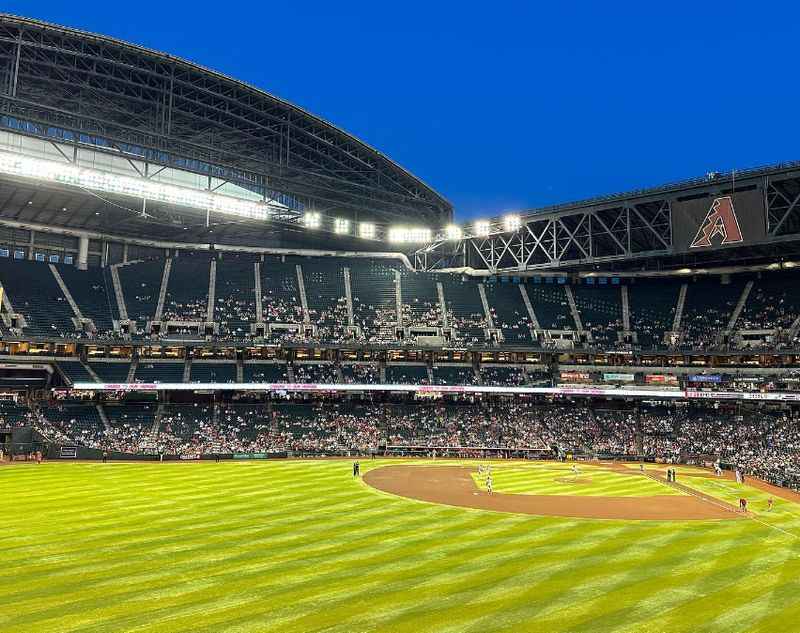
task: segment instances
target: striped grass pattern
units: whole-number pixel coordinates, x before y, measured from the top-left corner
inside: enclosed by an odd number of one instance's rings
[[[352,478],[350,461],[322,461],[132,464],[43,464],[0,468],[4,507],[0,539],[0,632],[208,631],[453,632],[531,631],[576,632],[800,631],[800,538],[800,507],[783,501],[761,523],[751,520],[680,523],[575,520],[514,515],[434,505],[383,494]],[[365,469],[388,462],[362,462]]]
[[[520,494],[583,496],[627,497],[683,494],[678,490],[661,484],[648,478],[611,471],[606,468],[581,463],[576,465],[577,475],[573,472],[571,464],[546,464],[532,463],[530,464],[498,465],[492,467],[492,476],[493,490],[500,493]],[[486,477],[475,472],[473,476],[477,486],[486,491]]]

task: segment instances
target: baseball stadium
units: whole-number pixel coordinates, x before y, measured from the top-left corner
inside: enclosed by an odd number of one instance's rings
[[[694,179],[463,222],[448,199],[387,155],[332,123],[250,84],[178,57],[105,36],[6,14],[0,20],[0,475],[4,509],[0,537],[0,632],[45,631],[607,632],[800,631],[800,162],[701,174]]]

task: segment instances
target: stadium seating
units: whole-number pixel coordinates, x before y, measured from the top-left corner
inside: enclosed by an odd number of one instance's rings
[[[91,267],[84,271],[78,270],[75,266],[61,265],[58,270],[73,299],[79,308],[83,317],[92,320],[97,332],[97,336],[113,336],[114,328],[114,320],[120,318],[115,296],[108,269]]]
[[[98,375],[102,382],[113,383],[121,383],[126,382],[130,369],[130,361],[94,361],[89,363],[90,368]]]
[[[304,258],[298,261],[302,268],[310,320],[317,325],[317,338],[334,343],[341,342],[348,338],[347,333],[348,317],[346,293],[343,267],[335,261],[327,261],[323,259]]]
[[[501,329],[505,343],[509,344],[532,345],[533,341],[531,331],[532,325],[519,288],[518,284],[496,282],[485,284],[487,300],[492,314],[495,328]]]
[[[659,278],[650,280],[640,280],[628,286],[631,329],[637,334],[638,345],[644,349],[650,349],[663,346],[665,333],[672,330],[673,321],[682,282],[677,280]]]
[[[295,382],[300,383],[312,383],[329,384],[338,382],[336,367],[331,363],[294,363],[293,368]]]
[[[209,362],[192,361],[190,369],[190,382],[202,382],[209,383],[213,382],[220,383],[236,383],[236,364],[227,362],[217,362],[213,363]]]
[[[455,337],[457,342],[468,345],[474,345],[485,341],[485,331],[487,324],[477,285],[473,280],[468,281],[448,275],[441,278],[445,300],[449,327],[455,328]]]
[[[779,328],[788,330],[800,314],[800,294],[797,290],[800,279],[800,275],[792,272],[783,272],[762,276],[755,281],[736,326],[738,329],[753,330],[763,330]]]
[[[176,321],[205,322],[207,316],[210,261],[209,255],[205,253],[182,254],[172,260],[171,270],[166,292],[162,317],[163,321]]]
[[[591,333],[593,343],[606,348],[615,346],[618,340],[618,333],[623,330],[621,295],[619,286],[601,285],[592,286],[584,285],[576,285],[573,289],[575,303],[581,318],[583,329]]]
[[[15,311],[23,315],[26,322],[24,334],[35,337],[75,338],[83,336],[76,330],[73,320],[74,314],[66,298],[47,264],[38,262],[0,258],[0,281]]]
[[[215,302],[214,320],[220,325],[220,337],[238,340],[249,338],[251,333],[251,324],[256,322],[255,273],[254,263],[258,260],[257,256],[241,253],[226,253],[218,261],[216,269]]]
[[[345,383],[354,384],[378,384],[380,381],[380,374],[378,366],[374,364],[368,364],[346,363],[341,366],[341,373]]]
[[[281,261],[278,257],[265,257],[261,267],[262,303],[263,307],[264,321],[268,323],[302,323],[303,319],[301,302],[298,288],[296,268],[294,263]]]
[[[0,399],[0,428],[6,429],[24,426],[31,423],[33,415],[29,407],[7,399]]]
[[[386,384],[428,384],[428,374],[426,365],[390,365],[386,367]]]
[[[373,343],[391,342],[396,341],[395,325],[397,321],[395,275],[397,267],[379,260],[367,260],[351,258],[342,262],[350,267],[351,287],[355,324],[361,328],[363,340]]]
[[[468,385],[477,383],[474,370],[471,366],[456,366],[452,365],[440,366],[434,365],[432,369],[433,379],[433,384],[444,385]]]
[[[442,317],[436,283],[440,279],[433,273],[415,273],[405,270],[401,270],[401,277],[403,325],[436,328],[443,326]]]
[[[526,284],[527,291],[541,328],[553,330],[575,330],[575,324],[570,311],[566,294],[562,285],[558,284],[547,283],[537,284]],[[553,278],[544,278],[548,280]]]
[[[289,382],[286,363],[269,363],[246,362],[243,367],[243,377],[245,383],[270,383]]]
[[[146,359],[140,359],[139,363],[136,370],[134,380],[138,382],[155,382],[178,383],[183,382],[184,368],[184,361],[168,362],[164,362],[150,361]]]
[[[68,403],[70,404],[41,406],[40,412],[50,425],[63,435],[79,445],[96,448],[108,446],[109,438],[104,425],[95,406],[91,405]]]
[[[524,370],[520,367],[496,366],[491,366],[483,365],[480,370],[481,380],[481,384],[489,386],[519,386],[524,384],[525,380]]]
[[[125,265],[118,268],[118,273],[129,318],[136,321],[138,333],[143,333],[147,323],[154,319],[159,297],[165,260],[152,260]]]
[[[269,336],[272,343],[385,344],[414,345],[417,335],[437,335],[447,322],[453,333],[452,343],[463,346],[538,345],[531,335],[531,320],[516,282],[471,279],[460,275],[411,272],[394,261],[351,257],[324,258],[264,256],[261,271],[263,316],[265,324],[290,324],[294,328],[273,327]],[[672,330],[681,285],[689,285],[681,321],[682,348],[704,350],[740,343],[739,339],[722,338],[747,281],[755,281],[734,330],[782,330],[784,337],[800,315],[800,301],[791,290],[799,277],[793,271],[734,276],[730,283],[720,283],[719,277],[691,279],[669,277],[626,279],[631,326],[641,350],[666,349],[665,333]],[[94,268],[84,272],[61,264],[57,268],[82,314],[94,323],[98,331],[93,335],[76,330],[72,311],[47,263],[0,259],[0,277],[15,309],[26,317],[25,335],[54,338],[119,338],[113,324],[119,316],[110,271]],[[262,256],[227,252],[218,257],[214,314],[220,341],[250,342],[256,317],[255,264]],[[180,322],[206,322],[210,257],[207,252],[173,258],[162,319]],[[618,284],[591,284],[584,280],[570,286],[584,329],[590,332],[593,346],[615,348],[623,328],[621,289]],[[165,261],[153,260],[122,265],[117,268],[129,316],[137,322],[136,338],[146,335],[146,324],[155,317]],[[543,330],[576,330],[565,289],[566,279],[544,277],[532,279],[524,286]],[[478,285],[483,282],[494,326],[502,332],[503,342],[486,340],[487,323]],[[402,299],[402,327],[411,329],[411,339],[398,338],[395,274],[400,272]],[[311,328],[303,328],[304,317],[301,305],[297,266],[302,268]],[[349,327],[344,270],[348,269],[350,278],[354,323],[360,332]],[[437,284],[442,286],[446,311],[443,315]],[[179,327],[160,337],[183,337]],[[197,329],[186,328],[185,336],[197,339]],[[779,345],[777,336],[758,345]]]
[[[70,383],[81,382],[94,382],[94,379],[80,361],[66,360],[57,362],[59,367]]]
[[[682,347],[698,349],[714,348],[718,346],[717,335],[727,327],[729,319],[741,295],[746,281],[742,279],[734,279],[728,284],[721,284],[718,278],[701,278],[689,284],[681,324],[681,328],[684,333]]]

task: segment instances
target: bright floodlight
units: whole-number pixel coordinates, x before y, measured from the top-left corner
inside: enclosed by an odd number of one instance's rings
[[[0,173],[13,176],[28,178],[114,194],[137,197],[164,203],[201,209],[213,212],[260,220],[269,220],[270,210],[268,205],[218,193],[198,190],[176,185],[161,183],[148,179],[118,175],[103,171],[50,160],[40,159],[0,150]]]
[[[474,226],[477,236],[481,237],[485,237],[489,235],[490,231],[490,223],[487,221],[477,221]]]
[[[388,232],[388,238],[390,242],[395,243],[401,243],[409,241],[409,230],[405,227],[391,227]]]
[[[521,219],[519,215],[512,214],[505,216],[504,221],[504,227],[506,232],[513,232],[519,230],[521,227]]]
[[[309,229],[319,229],[321,224],[320,214],[316,212],[305,212],[303,219],[305,227]]]
[[[360,223],[359,228],[359,237],[363,239],[375,239],[375,225],[371,223]]]
[[[334,224],[334,232],[338,234],[345,234],[349,233],[349,229],[350,223],[348,219],[336,218]]]
[[[446,239],[451,240],[461,240],[463,233],[461,227],[452,224],[445,227],[445,233]]]
[[[430,229],[417,227],[418,228],[412,228],[409,233],[409,241],[416,242],[429,242],[431,239],[431,233]]]

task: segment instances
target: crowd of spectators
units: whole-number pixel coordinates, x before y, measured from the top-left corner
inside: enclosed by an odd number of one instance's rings
[[[0,428],[32,426],[50,440],[127,453],[159,453],[195,456],[212,453],[256,452],[332,454],[410,449],[445,451],[449,449],[536,451],[553,456],[569,453],[653,459],[666,462],[722,463],[775,482],[800,481],[800,417],[783,410],[690,406],[648,407],[619,409],[499,399],[475,402],[468,399],[440,402],[369,403],[328,399],[310,401],[271,401],[258,403],[209,405],[165,405],[159,421],[154,425],[154,405],[139,406],[114,405],[110,424],[101,423],[96,406],[68,400],[30,408],[13,403],[0,403]],[[369,372],[371,366],[352,366],[353,370]]]

